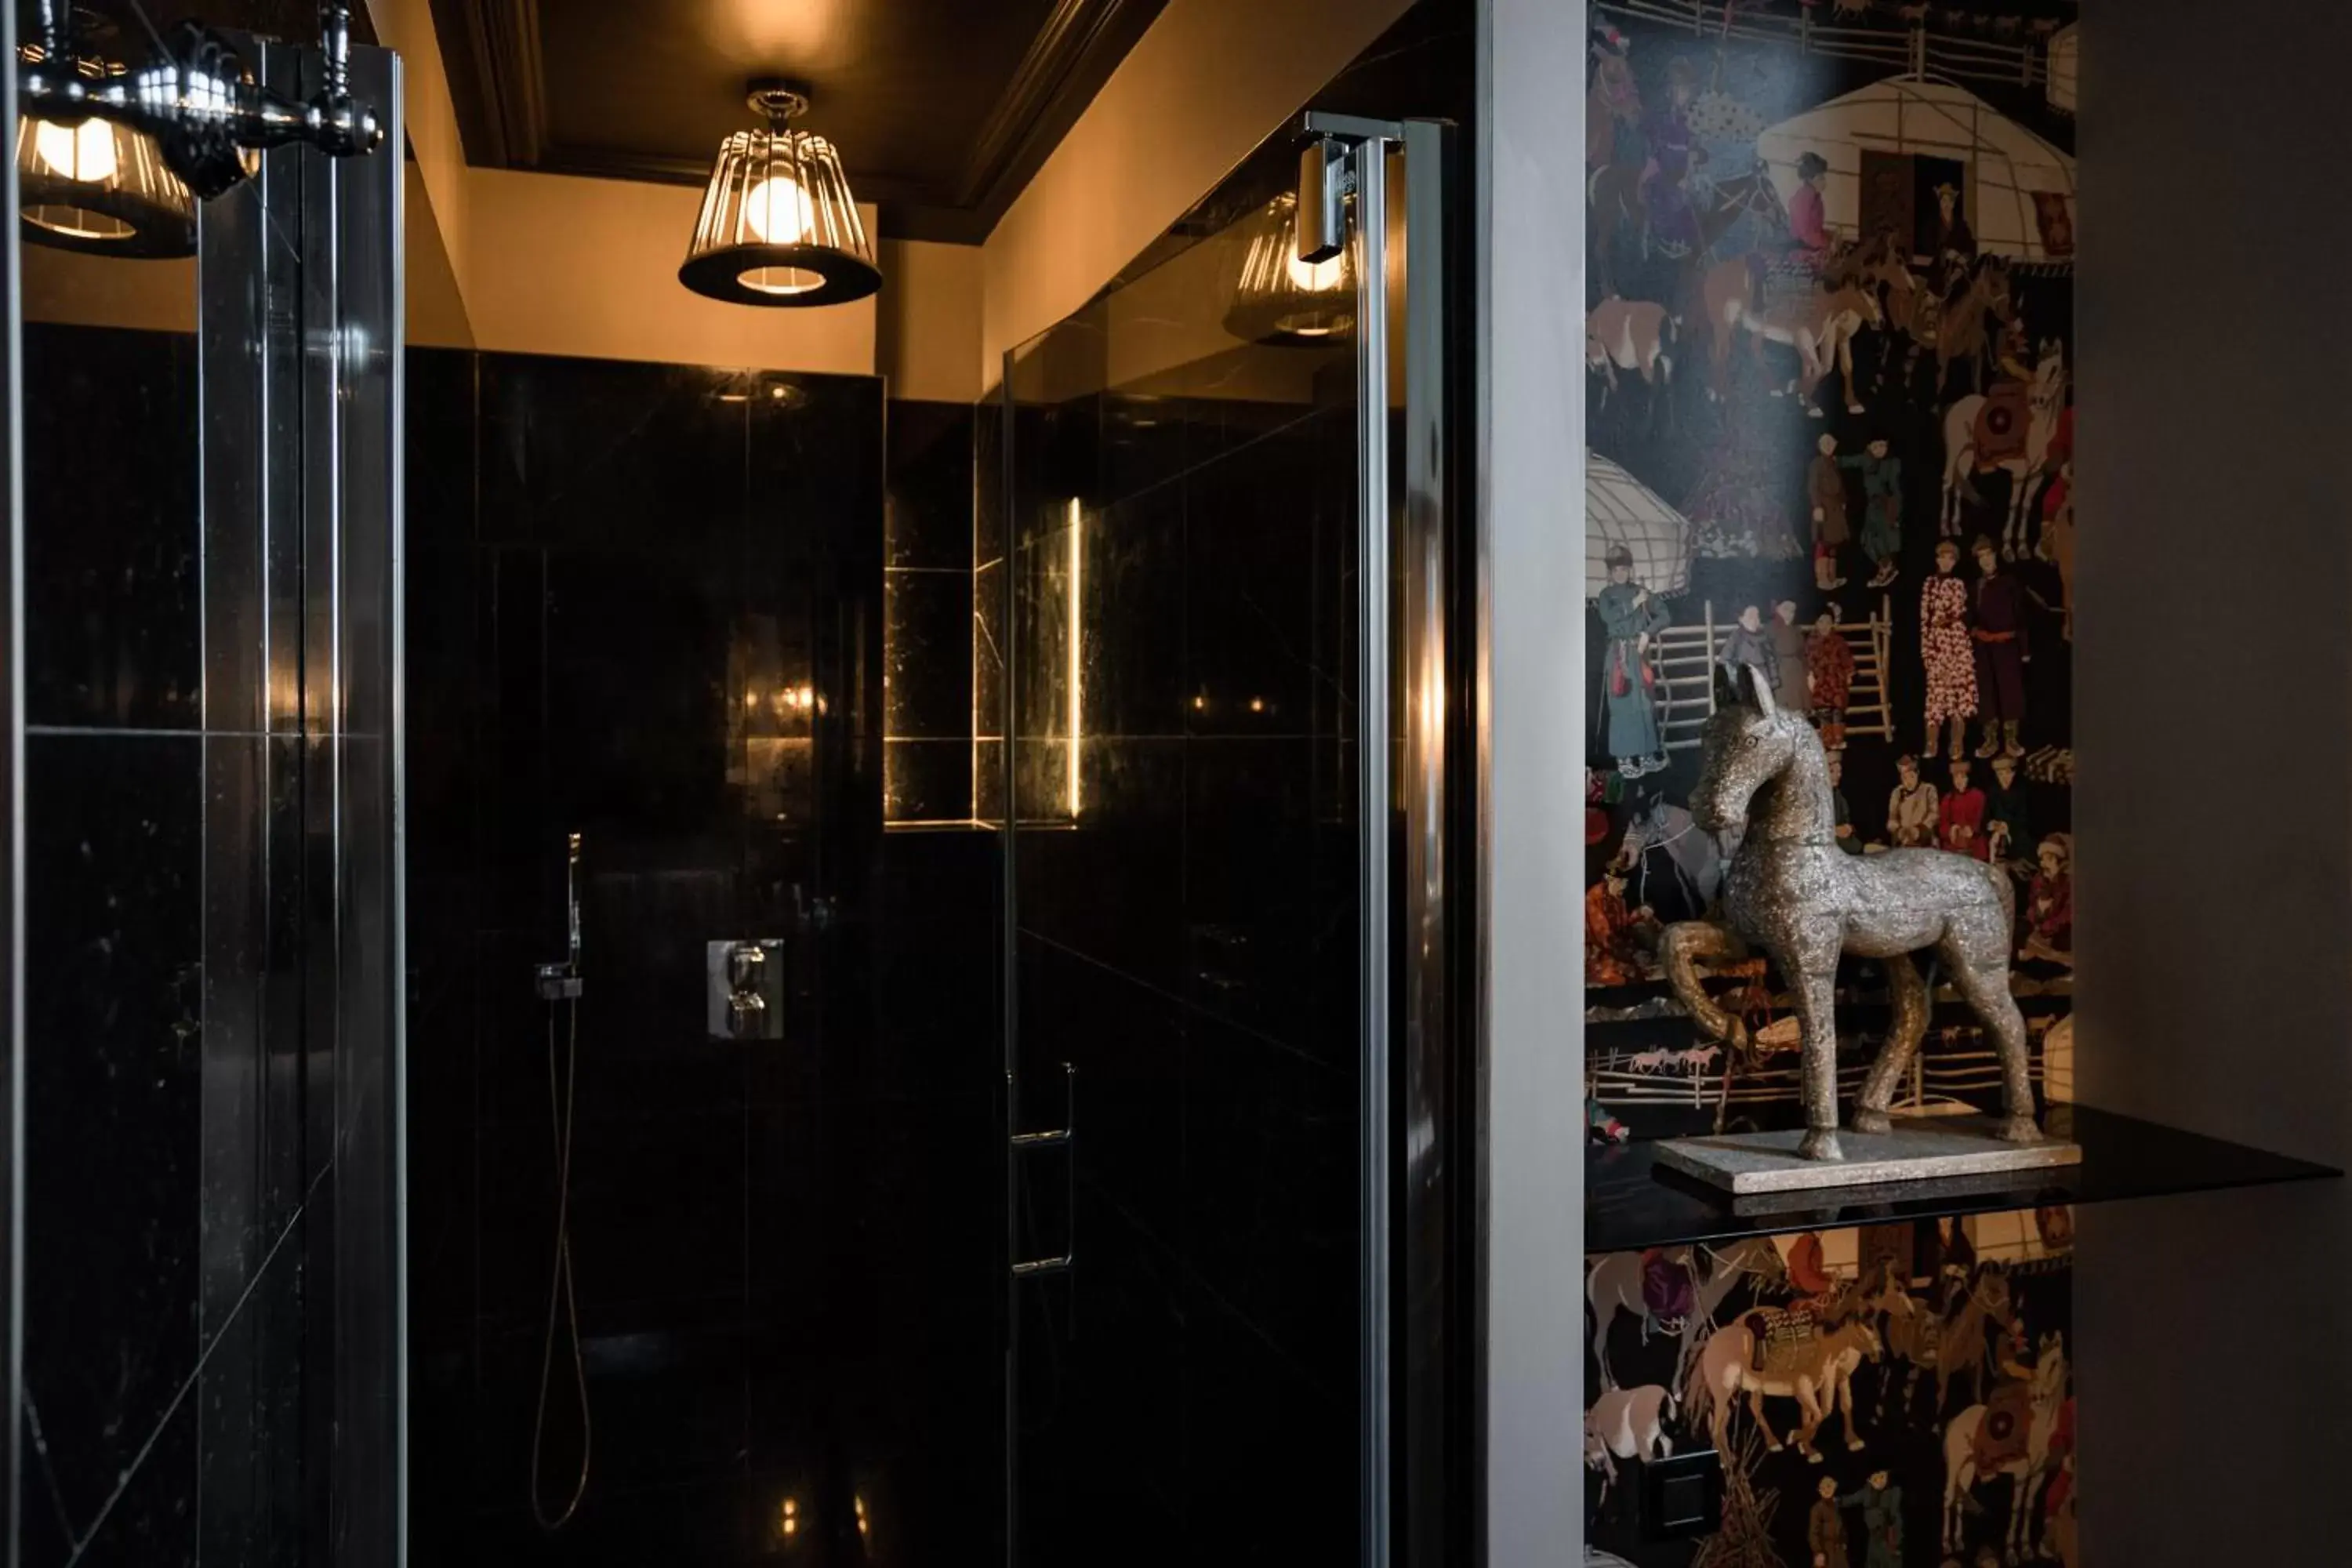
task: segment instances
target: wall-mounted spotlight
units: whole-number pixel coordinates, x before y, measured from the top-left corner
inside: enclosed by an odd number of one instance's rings
[[[842,303],[873,294],[882,279],[835,147],[823,136],[790,129],[789,121],[808,109],[807,93],[793,85],[762,78],[749,84],[747,101],[768,123],[766,130],[738,132],[726,138],[717,155],[679,280],[694,291],[721,301],[771,307],[805,307]]]

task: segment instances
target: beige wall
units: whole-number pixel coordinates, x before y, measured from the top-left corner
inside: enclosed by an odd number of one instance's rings
[[[888,379],[892,397],[970,403],[981,396],[982,256],[977,247],[905,241],[883,241],[877,253],[885,281],[877,304],[876,359],[878,370]]]
[[[477,346],[452,260],[417,163],[413,160],[406,164],[404,197],[404,257],[406,288],[405,309],[407,341],[411,343],[440,347],[469,348]]]
[[[121,259],[62,250],[50,246],[26,243],[20,247],[23,315],[26,321],[193,333],[197,328],[197,281],[195,258]]]
[[[815,310],[751,309],[709,300],[684,289],[676,277],[697,216],[701,193],[691,187],[477,169],[468,170],[469,230],[460,277],[477,342],[484,350],[632,360],[872,374],[877,307],[873,299]]]
[[[403,110],[408,150],[453,276],[462,277],[467,240],[467,169],[452,96],[433,26],[430,0],[368,0],[367,7],[379,42],[401,54],[403,65]],[[410,182],[410,203],[414,208],[420,185]]]

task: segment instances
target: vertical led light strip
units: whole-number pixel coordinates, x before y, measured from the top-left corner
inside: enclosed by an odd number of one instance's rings
[[[1067,505],[1069,541],[1067,568],[1067,687],[1066,794],[1069,816],[1075,822],[1081,805],[1080,744],[1083,700],[1081,666],[1082,542],[1083,513],[1079,499],[1073,496]]]

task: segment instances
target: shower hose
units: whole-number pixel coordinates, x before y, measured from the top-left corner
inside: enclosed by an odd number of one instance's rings
[[[542,1530],[554,1531],[568,1523],[579,1510],[589,1479],[593,1428],[574,1290],[568,1210],[577,1059],[578,1001],[574,998],[548,1004],[548,1068],[557,1195],[551,1285],[531,1450],[530,1500],[534,1516]],[[559,1510],[551,1512],[543,1502],[541,1476],[546,1420],[554,1367],[560,1314],[571,1340],[572,1376],[578,1396],[580,1432],[578,1468],[570,1496]],[[559,1008],[565,1014],[564,1040],[559,1065],[556,1014]]]

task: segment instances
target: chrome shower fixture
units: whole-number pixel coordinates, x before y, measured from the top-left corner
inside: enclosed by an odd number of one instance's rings
[[[350,16],[344,3],[321,4],[319,8],[324,74],[321,89],[306,100],[293,100],[253,81],[248,67],[226,38],[197,23],[181,23],[157,59],[121,74],[87,71],[79,56],[72,7],[63,0],[38,0],[37,40],[21,52],[17,68],[20,112],[58,125],[75,128],[96,119],[152,137],[167,167],[200,199],[220,195],[253,174],[258,152],[302,142],[335,157],[373,153],[384,138],[373,109],[355,100],[349,89]]]
[[[583,942],[580,884],[583,836],[575,831],[566,835],[566,957],[562,963],[540,964],[535,971],[537,991],[541,999],[551,1002],[579,1000],[584,988],[582,969]]]

